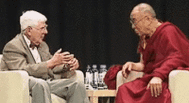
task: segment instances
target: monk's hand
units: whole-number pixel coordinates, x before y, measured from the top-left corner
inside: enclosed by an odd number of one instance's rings
[[[151,95],[156,97],[160,95],[162,91],[162,79],[158,77],[153,77],[150,81],[147,86],[148,87],[146,88],[151,90]]]
[[[128,74],[127,74],[126,70],[131,71],[134,64],[134,62],[127,62],[123,65],[122,69],[122,73],[123,77],[127,78]]]

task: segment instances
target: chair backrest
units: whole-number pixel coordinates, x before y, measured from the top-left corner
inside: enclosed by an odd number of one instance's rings
[[[1,65],[1,60],[3,56],[4,55],[0,54],[0,63]]]

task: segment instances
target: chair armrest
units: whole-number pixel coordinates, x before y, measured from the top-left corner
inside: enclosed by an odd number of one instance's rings
[[[144,73],[142,72],[132,71],[129,73],[127,78],[124,78],[122,75],[122,71],[120,71],[117,73],[116,82],[116,87],[118,90],[119,86],[120,86],[124,83],[125,83],[135,80],[137,78],[138,78],[142,77]]]
[[[76,76],[83,84],[84,82],[84,75],[82,71],[80,70],[76,70]]]
[[[28,73],[25,71],[21,71],[22,70],[18,71],[0,71],[0,79],[1,77],[0,82],[0,103],[28,103],[29,101],[29,88],[28,84],[29,78]]]
[[[189,71],[185,70],[174,70],[170,72],[169,77],[169,87],[171,94],[172,103],[189,103],[189,98],[188,100],[189,96]]]
[[[126,80],[127,79],[122,76],[122,71],[120,71],[117,73],[116,80],[116,87],[117,91],[119,87],[120,86],[124,83],[125,83]]]

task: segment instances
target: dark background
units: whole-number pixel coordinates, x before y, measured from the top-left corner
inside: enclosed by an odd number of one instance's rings
[[[35,10],[45,15],[48,19],[48,29],[49,33],[46,38],[46,41],[50,48],[50,52],[54,55],[54,52],[60,48],[63,48],[64,51],[69,51],[74,54],[76,58],[80,61],[80,67],[84,72],[87,64],[106,64],[109,66],[115,64],[123,64],[127,61],[132,61],[136,62],[139,61],[139,56],[137,53],[138,38],[136,34],[132,31],[131,25],[129,21],[129,16],[131,11],[133,7],[139,3],[144,2],[148,3],[153,6],[157,14],[157,17],[163,21],[169,21],[173,23],[179,27],[188,37],[189,33],[189,11],[188,0],[0,0],[0,53],[2,53],[3,48],[6,43],[11,40],[14,36],[20,32],[19,18],[23,11],[30,10]]]

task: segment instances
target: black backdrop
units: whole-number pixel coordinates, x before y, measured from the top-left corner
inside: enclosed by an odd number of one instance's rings
[[[76,58],[80,61],[80,68],[84,71],[87,64],[105,64],[109,65],[116,64],[123,64],[127,61],[133,61],[137,62],[139,60],[139,56],[137,53],[138,37],[134,33],[129,22],[129,16],[131,11],[133,7],[139,3],[144,2],[148,3],[153,6],[157,14],[157,17],[163,21],[169,21],[173,23],[179,27],[188,37],[189,33],[189,21],[188,17],[189,15],[189,11],[188,0],[43,0],[0,0],[0,53],[2,53],[3,48],[6,43],[13,38],[16,34],[20,32],[19,18],[23,11],[30,10],[32,9],[40,12],[45,15],[48,19],[48,29],[49,33],[46,38],[46,40],[50,48],[50,52],[53,54],[57,49],[61,48],[65,51],[69,51],[74,54]]]

